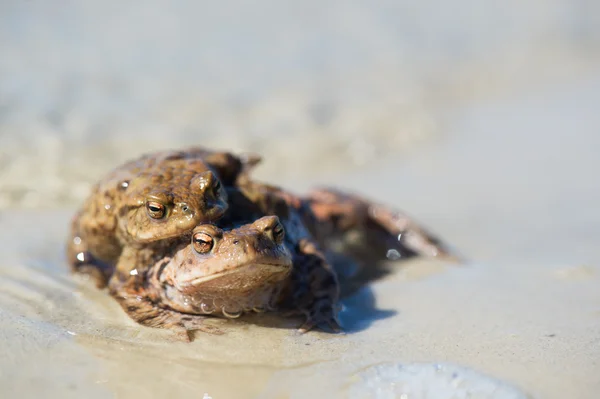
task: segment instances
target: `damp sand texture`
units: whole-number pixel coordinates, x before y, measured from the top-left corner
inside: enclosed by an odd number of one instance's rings
[[[587,1],[558,1],[524,5],[516,1],[476,4],[431,2],[364,5],[337,3],[326,6],[309,1],[299,5],[265,2],[222,6],[210,3],[177,4],[100,2],[63,6],[5,1],[0,6],[0,240],[4,249],[0,267],[0,387],[1,397],[178,397],[246,398],[366,397],[391,398],[596,398],[600,388],[600,230],[600,189],[597,183],[600,99],[598,6]],[[442,237],[468,259],[463,266],[420,260],[390,265],[393,272],[343,299],[345,336],[314,332],[298,336],[291,320],[272,328],[268,317],[216,323],[228,332],[222,336],[199,335],[191,345],[172,341],[171,332],[141,327],[131,321],[108,294],[69,274],[63,253],[69,220],[92,183],[109,169],[143,151],[194,144],[259,152],[266,158],[257,175],[298,192],[323,182],[347,188],[407,211]]]

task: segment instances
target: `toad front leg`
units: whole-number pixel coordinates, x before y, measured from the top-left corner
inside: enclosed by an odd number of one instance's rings
[[[222,334],[222,331],[217,328],[204,324],[207,317],[199,315],[193,315],[180,313],[166,308],[162,308],[148,297],[133,295],[127,289],[111,291],[111,293],[130,317],[139,324],[150,327],[169,329],[175,333],[178,339],[187,342],[192,341],[191,331],[198,330],[212,334]]]
[[[175,333],[178,339],[188,342],[192,341],[191,331],[198,330],[213,334],[222,334],[222,331],[215,327],[205,324],[206,316],[182,313],[174,310],[163,304],[160,297],[159,287],[151,284],[149,277],[155,269],[142,266],[151,263],[151,256],[143,256],[143,251],[139,251],[126,247],[117,265],[116,270],[109,282],[109,292],[119,303],[124,310],[133,320],[142,325],[150,327],[170,329]],[[156,267],[160,268],[162,264],[167,264],[170,258],[164,258]]]
[[[285,297],[283,308],[288,310],[287,314],[300,314],[306,317],[304,324],[299,328],[300,332],[304,333],[318,326],[320,328],[327,327],[338,333],[341,329],[338,319],[339,284],[335,272],[312,240],[304,238],[299,241],[293,259],[293,270],[290,282],[284,293]]]
[[[71,268],[71,272],[89,276],[89,277],[95,284],[97,288],[101,289],[107,286],[108,280],[113,271],[113,267],[108,263],[101,261],[94,256],[89,249],[89,243],[86,235],[81,233],[80,224],[80,216],[78,213],[72,221],[71,230],[71,235],[67,244],[67,260]]]
[[[312,192],[305,198],[315,218],[315,226],[310,226],[317,236],[323,237],[326,242],[329,237],[340,237],[351,230],[358,231],[366,237],[369,248],[375,249],[380,255],[376,255],[382,260],[386,258],[395,259],[417,255],[422,256],[448,258],[453,257],[440,241],[425,230],[403,213],[392,209],[386,206],[374,203],[359,196],[330,189],[320,189]]]

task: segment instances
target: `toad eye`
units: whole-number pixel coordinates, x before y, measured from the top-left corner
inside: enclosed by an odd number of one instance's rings
[[[164,205],[158,202],[154,201],[147,201],[146,206],[147,212],[150,217],[154,219],[162,219],[165,215],[166,214]]]
[[[279,223],[273,228],[272,232],[273,236],[273,240],[277,243],[282,243],[285,235],[285,232],[283,226]]]
[[[200,254],[205,254],[211,251],[214,245],[214,239],[209,235],[205,233],[200,232],[193,235],[192,242],[194,250]]]

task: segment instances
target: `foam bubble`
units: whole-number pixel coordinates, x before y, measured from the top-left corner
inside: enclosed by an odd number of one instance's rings
[[[358,381],[349,388],[349,398],[406,399],[507,399],[525,399],[529,397],[517,389],[499,380],[492,378],[473,370],[452,364],[422,363],[403,364],[395,363],[387,363],[370,367],[358,373]]]

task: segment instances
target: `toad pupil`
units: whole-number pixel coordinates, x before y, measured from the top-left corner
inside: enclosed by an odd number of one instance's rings
[[[214,244],[214,240],[207,234],[203,233],[199,233],[193,236],[193,242],[195,250],[199,253],[205,253],[209,252],[212,248]]]
[[[148,207],[151,212],[157,213],[161,212],[162,208],[161,207],[156,205],[150,204]]]
[[[149,216],[155,219],[160,219],[165,216],[165,210],[163,205],[159,203],[155,202],[147,202],[146,206]]]

